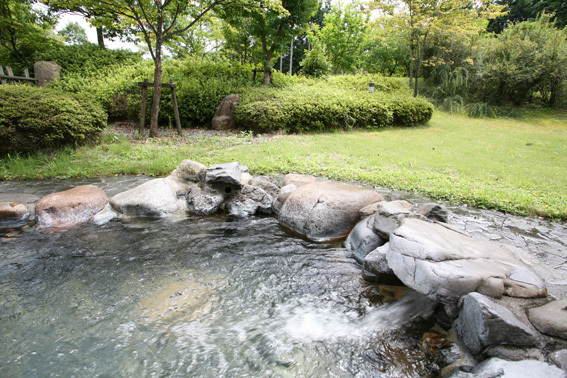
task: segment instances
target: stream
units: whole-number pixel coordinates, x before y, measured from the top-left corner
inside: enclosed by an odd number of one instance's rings
[[[134,217],[116,219],[103,226],[87,225],[59,234],[45,235],[30,227],[19,230],[0,231],[0,377],[187,377],[424,377],[435,373],[439,368],[422,341],[424,335],[434,324],[435,304],[410,290],[367,283],[361,278],[361,267],[340,243],[316,243],[292,236],[280,227],[275,217],[230,218],[225,215],[205,216],[190,215],[164,218]],[[561,272],[567,273],[567,227],[564,223],[505,215],[501,213],[446,204],[452,212],[451,223],[475,236],[519,246]],[[0,193],[26,193],[40,196],[86,184],[98,185],[110,196],[140,184],[149,178],[124,176],[89,180],[52,180],[37,182],[0,182]],[[431,201],[425,197],[409,193],[380,190],[388,200],[404,198],[413,204]]]

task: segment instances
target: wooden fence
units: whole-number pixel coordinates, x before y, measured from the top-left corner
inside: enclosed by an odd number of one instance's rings
[[[14,76],[11,66],[5,66],[6,73],[1,65],[0,67],[0,84],[10,84],[14,85],[18,82],[22,81],[26,82],[30,85],[38,80],[30,77],[28,68],[24,69],[24,76]]]

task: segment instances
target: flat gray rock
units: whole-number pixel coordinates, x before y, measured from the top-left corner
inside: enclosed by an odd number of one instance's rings
[[[160,216],[174,212],[180,209],[176,192],[168,182],[163,178],[158,178],[146,182],[134,188],[118,194],[114,196],[110,199],[110,203],[115,210],[121,213],[127,214],[148,215]]]
[[[393,285],[397,286],[402,284],[400,280],[395,275],[388,264],[387,257],[387,252],[389,248],[389,242],[372,251],[364,258],[363,267],[363,278],[371,282],[388,285]]]
[[[435,203],[426,203],[420,205],[417,210],[417,213],[424,216],[429,219],[441,222],[448,223],[449,217],[449,212],[447,208],[443,205]]]
[[[390,236],[390,246],[387,255],[389,265],[400,280],[413,289],[445,304],[454,306],[461,296],[474,291],[496,298],[506,295],[521,297],[542,297],[546,295],[546,288],[542,280],[523,263],[512,256],[509,251],[510,247],[491,241],[475,239],[438,224],[410,218],[405,218],[402,223]]]
[[[528,309],[528,317],[531,323],[541,332],[553,336],[559,337],[563,339],[567,339],[567,299],[562,299],[558,300],[552,301],[540,307]]]
[[[494,345],[535,346],[540,336],[533,330],[516,318],[510,310],[492,301],[487,297],[478,293],[469,293],[464,299],[463,306],[458,317],[454,323],[455,332],[471,352],[475,355],[479,354],[486,346]]]
[[[242,187],[241,178],[242,173],[248,171],[247,167],[242,166],[237,162],[230,162],[232,163],[217,164],[207,168],[206,176],[205,180],[208,185],[225,186],[231,189],[234,188],[238,189]],[[227,191],[228,194],[231,191]]]
[[[382,196],[374,191],[340,183],[330,182],[315,182],[300,187],[291,193],[280,209],[278,219],[282,225],[301,235],[315,241],[327,241],[345,238],[358,221],[360,209],[370,204],[383,200]]]

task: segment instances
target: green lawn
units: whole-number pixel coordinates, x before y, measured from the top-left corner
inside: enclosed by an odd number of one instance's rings
[[[134,143],[110,134],[105,143],[96,147],[85,147],[78,151],[69,150],[55,155],[27,159],[18,157],[0,160],[0,177],[7,179],[24,178],[72,177],[123,174],[167,175],[182,159],[193,159],[206,165],[237,160],[246,165],[255,173],[271,174],[292,172],[309,173],[336,179],[363,182],[369,184],[426,193],[434,197],[517,213],[567,219],[567,113],[543,112],[527,115],[520,119],[473,119],[436,111],[429,125],[415,128],[394,128],[377,131],[260,137],[253,138],[242,133],[223,138],[200,136],[189,139],[165,138]]]

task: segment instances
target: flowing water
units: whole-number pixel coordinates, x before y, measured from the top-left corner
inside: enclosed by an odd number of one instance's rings
[[[273,217],[233,219],[220,215],[204,217],[151,218],[137,217],[115,220],[103,226],[86,225],[60,234],[44,235],[31,228],[5,234],[0,243],[0,377],[144,377],[148,376],[239,377],[423,377],[436,370],[437,366],[423,345],[422,336],[432,325],[430,319],[436,305],[416,293],[368,284],[361,279],[360,267],[341,245],[313,243],[287,234]],[[0,183],[0,192],[22,192],[42,195],[89,182],[52,181],[32,183]],[[116,178],[93,182],[111,195],[142,182],[144,178]],[[456,219],[459,225],[476,217],[459,215]]]

